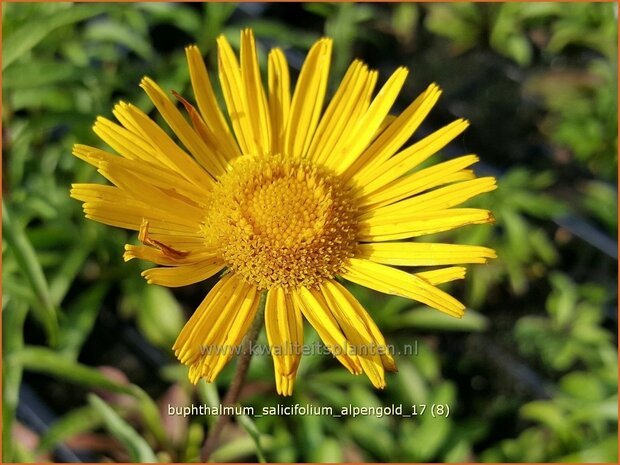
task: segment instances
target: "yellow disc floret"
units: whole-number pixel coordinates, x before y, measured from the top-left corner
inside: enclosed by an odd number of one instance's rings
[[[341,272],[345,261],[354,254],[356,243],[356,231],[355,208],[348,189],[337,176],[325,169],[300,160],[292,160],[277,156],[268,158],[244,156],[234,162],[232,170],[221,177],[213,192],[202,229],[208,246],[217,248],[230,269],[261,290],[275,287],[311,287]]]

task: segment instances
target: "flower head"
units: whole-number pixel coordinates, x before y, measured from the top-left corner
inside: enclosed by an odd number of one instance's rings
[[[93,129],[119,156],[90,146],[76,145],[73,154],[95,166],[113,185],[74,184],[70,195],[82,201],[86,217],[106,224],[138,231],[139,245],[125,245],[125,260],[138,258],[162,265],[142,272],[147,282],[176,288],[198,282],[225,271],[181,332],[173,348],[180,361],[189,366],[190,381],[213,381],[233,354],[230,350],[204,350],[239,346],[257,311],[261,292],[266,292],[265,318],[266,330],[274,361],[277,390],[282,395],[291,395],[303,344],[303,318],[307,319],[341,363],[354,374],[366,373],[375,387],[385,387],[385,371],[396,371],[395,361],[385,349],[386,341],[368,313],[337,279],[341,278],[382,292],[414,299],[455,317],[463,316],[464,306],[436,285],[465,277],[464,263],[483,263],[496,256],[493,250],[478,246],[418,242],[409,239],[467,225],[494,222],[491,212],[482,209],[454,207],[497,186],[493,177],[476,178],[469,167],[479,159],[474,155],[466,155],[422,169],[416,168],[460,134],[469,124],[460,119],[409,146],[403,147],[440,97],[440,89],[432,84],[396,118],[388,114],[407,76],[406,68],[398,68],[376,94],[377,72],[354,60],[324,111],[332,42],[322,38],[310,49],[291,97],[288,64],[280,48],[268,54],[268,87],[263,88],[253,33],[243,30],[239,60],[223,35],[218,40],[219,78],[229,120],[218,105],[202,56],[194,45],[186,50],[197,108],[175,92],[171,92],[188,113],[186,117],[160,87],[148,77],[140,83],[181,144],[177,143],[138,107],[121,102],[113,108],[120,125],[99,116]],[[436,266],[430,270],[409,272],[394,267]]]

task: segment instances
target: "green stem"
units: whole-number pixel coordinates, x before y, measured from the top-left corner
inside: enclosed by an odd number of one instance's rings
[[[235,374],[222,402],[223,406],[234,406],[237,402],[250,364],[252,353],[252,347],[255,343],[262,328],[264,320],[264,311],[266,299],[266,294],[264,291],[261,296],[257,312],[253,322],[244,340],[244,348],[239,357]],[[201,451],[201,461],[206,463],[218,445],[221,434],[224,428],[230,421],[230,415],[220,415],[211,429]]]

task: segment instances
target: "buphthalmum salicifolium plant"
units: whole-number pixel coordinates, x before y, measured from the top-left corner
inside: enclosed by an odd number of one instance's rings
[[[433,83],[396,118],[389,113],[409,72],[400,66],[375,93],[379,73],[355,59],[324,109],[333,40],[323,37],[310,48],[292,93],[288,64],[282,49],[275,48],[268,53],[267,89],[263,86],[253,31],[243,30],[239,58],[223,35],[217,39],[219,80],[228,116],[219,107],[202,55],[195,45],[185,48],[196,106],[172,90],[171,97],[147,76],[140,84],[180,143],[172,139],[153,119],[131,103],[120,102],[112,110],[120,125],[100,116],[94,125],[94,132],[118,154],[83,145],[75,145],[74,155],[93,165],[113,185],[73,184],[71,195],[82,202],[86,217],[105,224],[137,231],[141,245],[125,245],[124,260],[141,259],[160,265],[142,272],[149,283],[172,287],[191,285],[220,273],[220,277],[179,334],[173,349],[180,362],[189,366],[189,379],[194,383],[203,378],[213,382],[235,351],[203,349],[238,347],[259,310],[260,294],[266,293],[264,312],[266,332],[274,363],[277,392],[283,395],[291,395],[302,351],[304,318],[313,326],[325,344],[352,374],[365,373],[376,388],[386,387],[385,371],[396,371],[396,365],[374,320],[339,280],[349,281],[375,290],[416,300],[460,319],[465,305],[436,286],[465,277],[463,264],[487,262],[496,252],[481,246],[415,242],[412,238],[473,224],[493,223],[491,211],[477,208],[454,208],[471,198],[496,188],[494,177],[477,178],[470,168],[478,159],[476,155],[465,155],[421,169],[415,169],[465,130],[469,122],[459,119],[409,146],[403,147],[431,110],[442,91]],[[410,273],[395,267],[433,267]]]

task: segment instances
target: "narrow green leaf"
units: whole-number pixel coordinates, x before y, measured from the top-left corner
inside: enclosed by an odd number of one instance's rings
[[[87,387],[106,389],[111,391],[135,395],[133,388],[129,385],[121,384],[108,378],[98,370],[88,367],[71,360],[65,358],[54,351],[44,347],[26,346],[19,352],[5,358],[5,360],[14,361],[23,365],[24,369],[48,374]]]
[[[50,280],[50,295],[52,300],[55,305],[60,305],[73,281],[85,262],[92,249],[91,241],[87,240],[85,241],[80,241],[66,256],[61,265]]]
[[[93,430],[99,427],[103,424],[103,420],[94,407],[90,406],[85,406],[73,410],[67,413],[54,423],[48,429],[41,438],[38,447],[38,453],[44,453],[49,451],[63,441],[80,433]]]
[[[169,445],[169,441],[166,435],[159,409],[155,402],[146,392],[136,385],[132,385],[132,388],[137,399],[138,399],[139,409],[145,424],[159,442],[167,447]]]
[[[60,27],[72,24],[97,15],[105,11],[105,5],[75,5],[68,9],[60,11],[52,15],[38,17],[14,31],[3,40],[2,53],[2,70],[4,70],[17,59],[29,51],[42,41],[49,34]]]
[[[257,458],[260,463],[266,463],[267,461],[265,457],[263,449],[261,445],[261,435],[252,419],[247,416],[242,414],[243,415],[237,415],[236,418],[239,423],[251,437],[255,445]]]
[[[174,296],[169,289],[158,286],[144,285],[140,297],[140,303],[138,307],[137,320],[138,327],[151,343],[166,350],[170,349],[186,321],[181,307]]]
[[[325,463],[340,463],[344,461],[342,447],[339,441],[334,438],[326,438],[319,447],[316,457],[318,462]]]
[[[211,456],[211,460],[214,462],[232,462],[239,461],[244,458],[251,456],[255,453],[255,445],[253,439],[250,437],[243,437],[238,439],[234,439],[218,448]],[[270,436],[265,436],[263,439],[263,448],[267,450],[271,447],[273,440]]]
[[[59,331],[59,344],[58,351],[68,358],[75,360],[84,342],[90,333],[101,308],[101,302],[107,291],[109,284],[105,282],[100,282],[88,288],[80,294],[71,303],[67,308],[65,316],[61,321],[61,325]]]
[[[144,38],[137,34],[129,27],[119,22],[109,20],[91,24],[87,29],[84,38],[99,42],[103,42],[107,41],[115,43],[128,48],[145,60],[151,60],[153,56],[153,50],[150,44]]]
[[[418,308],[403,314],[393,323],[399,327],[413,327],[418,329],[433,330],[458,331],[484,331],[488,325],[488,321],[486,317],[470,309],[467,309],[463,318],[461,319],[454,318],[440,312],[423,308]]]
[[[197,390],[200,401],[206,404],[211,407],[217,407],[221,403],[217,388],[214,383],[208,383],[202,378],[197,384]],[[213,426],[217,420],[217,417],[210,415],[205,418],[209,426]]]
[[[124,445],[130,456],[131,461],[137,463],[156,463],[157,459],[152,449],[140,435],[108,405],[100,398],[93,394],[89,394],[88,399],[90,404],[101,416],[108,431]]]
[[[40,306],[33,306],[34,314],[45,328],[50,345],[56,345],[58,327],[56,310],[53,304],[53,300],[50,294],[49,287],[39,262],[35,251],[22,230],[12,221],[10,212],[3,200],[2,205],[2,221],[3,235],[14,254],[22,272],[30,284],[34,293],[41,304]]]
[[[15,64],[6,71],[3,76],[3,86],[5,90],[22,89],[52,85],[56,83],[62,83],[72,79],[74,81],[78,79],[83,71],[66,63],[54,61],[46,61],[38,60],[33,62]]]

